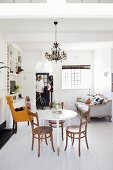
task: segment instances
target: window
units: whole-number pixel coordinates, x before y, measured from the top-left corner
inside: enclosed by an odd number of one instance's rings
[[[90,88],[91,82],[91,76],[90,76],[91,74],[90,65],[64,65],[66,66],[62,66],[62,88],[65,89],[73,89]]]

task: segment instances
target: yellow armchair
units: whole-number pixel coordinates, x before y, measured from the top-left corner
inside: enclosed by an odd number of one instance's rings
[[[17,108],[15,109],[13,105],[13,102],[11,96],[6,96],[7,104],[8,104],[11,111],[12,116],[13,120],[13,129],[15,132],[16,134],[17,132],[17,122],[20,122],[29,121],[29,118],[26,107]]]

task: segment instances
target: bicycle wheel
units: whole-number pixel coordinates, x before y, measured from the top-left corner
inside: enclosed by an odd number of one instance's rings
[[[40,107],[41,109],[45,109],[46,107],[46,101],[42,96],[40,99]]]

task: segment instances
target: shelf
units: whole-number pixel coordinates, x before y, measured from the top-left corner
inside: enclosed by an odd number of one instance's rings
[[[11,98],[12,96],[13,102],[15,102],[24,98],[18,96],[21,94],[22,97],[22,92],[16,92],[18,93],[10,94]]]
[[[12,76],[17,76],[19,74],[13,73],[8,73]]]
[[[22,93],[20,90],[19,92],[13,93],[15,94],[10,94],[11,96]]]
[[[21,62],[22,60],[21,51],[19,51],[19,48],[15,48],[17,47],[13,44],[9,43],[7,45],[7,64],[9,67],[7,70],[7,95],[13,96],[12,97],[12,98],[14,101],[19,99],[19,95],[20,93],[22,97],[22,74],[18,74],[17,75],[17,70],[18,72],[19,73],[19,68],[22,68]],[[17,92],[16,92],[12,94],[10,93],[16,91],[15,88],[15,86],[19,86],[19,90],[21,91]],[[13,82],[15,83],[10,83]]]
[[[10,62],[13,62],[19,65],[21,65],[21,63],[13,59],[10,59]]]

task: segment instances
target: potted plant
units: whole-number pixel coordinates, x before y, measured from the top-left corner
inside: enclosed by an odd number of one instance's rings
[[[19,85],[15,85],[15,91],[18,92],[19,92]]]

